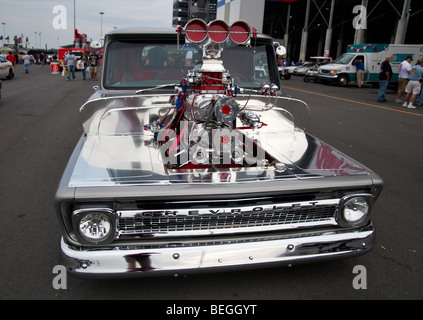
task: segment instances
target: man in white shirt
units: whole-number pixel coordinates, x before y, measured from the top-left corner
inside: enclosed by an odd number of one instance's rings
[[[26,53],[25,54],[23,57],[24,65],[23,64],[25,72],[25,73],[29,73],[29,69],[31,58],[31,56]]]
[[[395,101],[397,103],[402,103],[401,98],[404,93],[405,93],[405,89],[408,83],[409,79],[410,72],[412,68],[411,63],[409,63],[413,60],[411,56],[407,56],[404,61],[400,64],[399,69],[398,88],[397,97]]]
[[[65,61],[67,62],[67,69],[68,73],[67,80],[70,80],[70,76],[72,72],[73,81],[74,80],[76,80],[75,71],[76,57],[72,52],[70,49],[69,52],[65,57]]]
[[[421,82],[423,78],[423,59],[419,59],[414,67],[412,67],[409,78],[409,82],[405,90],[407,93],[403,107],[406,107],[410,109],[415,109],[414,102],[416,95],[420,94],[421,88]],[[411,94],[411,99],[410,97]]]

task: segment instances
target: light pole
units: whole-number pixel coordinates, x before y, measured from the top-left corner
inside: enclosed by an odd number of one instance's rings
[[[74,0],[74,26],[73,35],[74,39],[73,42],[75,48],[76,46],[76,39],[75,35],[76,36],[75,32],[76,28],[76,1]]]
[[[4,22],[2,22],[3,28],[3,40],[2,38],[3,45],[4,47],[5,35],[5,27],[6,23]]]
[[[74,31],[76,28],[76,1],[74,0]]]
[[[104,13],[105,12],[99,12],[99,13],[101,16],[101,38],[102,36],[102,21]]]

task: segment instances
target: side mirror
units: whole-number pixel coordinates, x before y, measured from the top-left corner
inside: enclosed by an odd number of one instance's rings
[[[276,54],[282,56],[286,54],[286,48],[283,46],[278,46],[276,49]]]

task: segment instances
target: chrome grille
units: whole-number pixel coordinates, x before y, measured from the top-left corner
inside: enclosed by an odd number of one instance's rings
[[[267,231],[285,229],[305,228],[314,226],[335,225],[336,221],[335,217],[337,208],[337,203],[322,205],[315,205],[307,207],[294,207],[272,210],[256,212],[253,211],[236,214],[231,213],[213,214],[189,215],[177,215],[155,216],[142,217],[134,211],[132,215],[127,213],[119,215],[122,217],[118,220],[118,230],[120,238],[154,236],[200,235],[207,234],[218,234],[242,232]]]

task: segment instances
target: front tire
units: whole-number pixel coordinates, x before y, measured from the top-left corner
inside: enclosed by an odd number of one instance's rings
[[[338,80],[338,85],[342,87],[346,87],[348,85],[349,81],[349,79],[347,75],[341,75]]]

